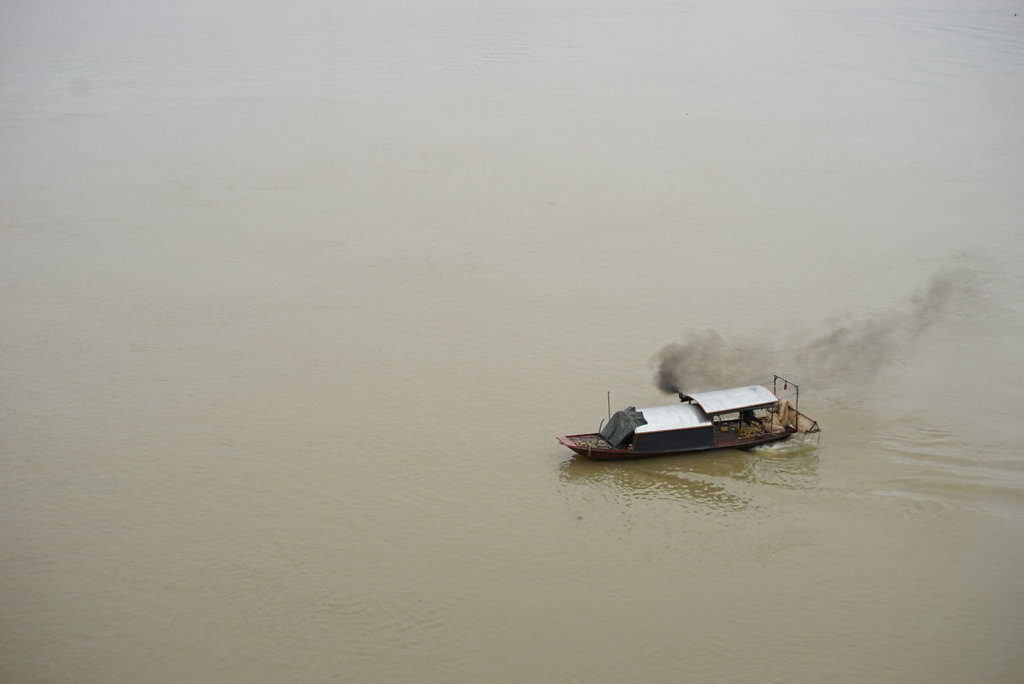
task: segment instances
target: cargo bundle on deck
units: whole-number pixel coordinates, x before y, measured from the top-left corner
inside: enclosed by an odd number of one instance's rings
[[[598,432],[557,437],[558,441],[578,454],[597,460],[623,459],[670,455],[693,451],[729,448],[747,448],[786,439],[796,434],[815,434],[821,432],[817,422],[799,412],[799,387],[776,374],[770,391],[766,386],[756,385],[689,394],[679,393],[680,404],[640,409],[632,407],[616,412]],[[778,398],[777,392],[780,381],[787,390],[791,386],[795,391],[795,403]]]

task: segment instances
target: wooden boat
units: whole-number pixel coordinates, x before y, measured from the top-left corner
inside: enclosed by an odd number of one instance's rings
[[[598,432],[561,436],[556,440],[576,453],[594,460],[606,460],[651,457],[714,449],[737,448],[744,449],[786,439],[795,434],[808,434],[821,432],[817,422],[799,412],[799,387],[776,374],[770,391],[766,386],[756,385],[690,394],[679,393],[680,404],[639,409],[632,407],[616,412]],[[796,405],[777,396],[779,382],[787,389],[794,388],[796,395]]]

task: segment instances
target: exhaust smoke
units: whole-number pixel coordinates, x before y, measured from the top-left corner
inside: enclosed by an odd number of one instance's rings
[[[924,288],[913,295],[902,305],[867,318],[836,324],[805,342],[782,344],[779,340],[763,339],[741,347],[726,344],[718,333],[711,330],[690,334],[685,342],[667,344],[655,355],[656,369],[653,383],[664,393],[684,393],[746,382],[765,382],[764,373],[779,369],[805,377],[847,384],[873,379],[878,373],[912,353],[914,345],[944,321],[955,315],[969,301],[977,305],[978,284],[972,272],[963,265],[943,270],[932,277]]]

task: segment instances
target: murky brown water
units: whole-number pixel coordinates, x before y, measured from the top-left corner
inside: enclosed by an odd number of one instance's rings
[[[7,2],[0,10],[0,283],[1,289],[0,680],[15,682],[610,681],[1020,682],[1024,677],[1024,423],[1024,366],[1019,349],[1024,327],[1024,15],[1012,2],[634,2],[138,3]],[[826,428],[821,443],[613,464],[578,461],[553,436],[597,428],[610,390],[614,407],[668,403],[651,382],[657,350],[695,335],[718,335],[726,385],[787,375],[802,383],[801,406]]]

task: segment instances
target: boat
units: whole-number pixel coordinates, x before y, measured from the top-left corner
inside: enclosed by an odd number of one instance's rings
[[[639,409],[632,406],[614,413],[597,433],[577,434],[557,437],[558,442],[580,455],[596,460],[626,459],[674,455],[682,453],[719,449],[745,449],[787,439],[794,435],[820,434],[819,423],[799,412],[799,386],[775,374],[771,390],[765,385],[755,385],[687,394],[679,392],[680,404]],[[786,390],[795,389],[795,403],[779,397],[778,388],[780,382]]]

